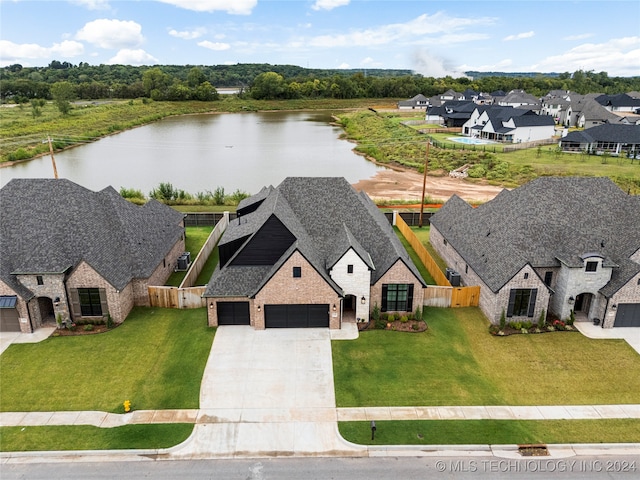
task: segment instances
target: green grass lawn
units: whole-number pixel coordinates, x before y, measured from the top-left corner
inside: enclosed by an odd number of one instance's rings
[[[586,404],[609,404],[640,403],[640,356],[622,340],[590,340],[576,332],[560,332],[502,337],[491,336],[488,332],[488,322],[478,308],[444,309],[425,307],[423,315],[430,329],[423,333],[407,333],[378,330],[362,332],[356,341],[333,341],[334,375],[337,405],[341,407],[374,406],[523,405]]]
[[[466,420],[376,421],[375,440],[371,440],[370,422],[339,422],[339,431],[344,438],[354,443],[368,445],[430,445],[439,444],[443,445],[468,444],[534,444],[587,443],[640,443],[640,419],[608,419],[604,420]]]
[[[410,227],[411,229],[427,250],[442,272],[444,273],[448,266],[446,263],[435,250],[430,242],[430,226],[426,225],[421,228],[414,226]]]
[[[219,262],[219,250],[217,245],[212,251],[208,259],[198,277],[196,280],[196,285],[206,285],[209,281],[215,269]]]
[[[414,250],[406,239],[402,234],[397,227],[393,226],[394,230],[404,247],[407,251],[410,257],[416,266],[422,277],[425,282],[430,285],[435,285],[437,281],[435,281]]]
[[[133,409],[155,409],[198,408],[201,380],[213,340],[215,329],[208,327],[205,309],[181,310],[136,307],[121,325],[106,333],[89,335],[52,337],[40,343],[11,345],[0,357],[0,370],[2,374],[0,411],[61,411],[94,410],[123,413],[123,400],[131,400]]]
[[[91,426],[54,426],[4,427],[0,428],[0,451],[44,451],[87,450],[134,449],[149,449],[166,448],[179,444],[188,438],[194,428],[193,424],[140,424],[109,428],[102,428]]]
[[[185,242],[185,251],[190,252],[192,261],[196,258],[210,234],[213,230],[214,226],[194,226],[185,228],[186,235]],[[171,275],[165,284],[168,286],[173,286],[178,287],[186,275],[187,271],[179,271],[171,274]]]

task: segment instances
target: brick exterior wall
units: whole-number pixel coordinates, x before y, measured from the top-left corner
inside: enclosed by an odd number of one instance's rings
[[[529,317],[528,315],[507,317],[507,322],[512,321],[529,321],[533,323],[537,322],[543,310],[547,312],[549,307],[550,291],[532,267],[527,264],[495,295],[495,301],[494,308],[500,311],[494,311],[493,317],[489,317],[492,323],[498,323],[503,310],[507,313],[510,293],[512,289],[537,289],[537,296],[533,316]],[[497,313],[497,320],[495,319]]]
[[[0,295],[7,296],[17,296],[16,307],[20,323],[21,332],[26,333],[32,333],[32,328],[31,324],[30,319],[27,302],[23,299],[10,287],[7,284],[0,280]],[[33,328],[37,328],[35,324]]]
[[[249,302],[250,325],[254,327],[254,322],[257,314],[256,307],[254,303],[254,300],[247,297],[225,297],[221,298],[207,298],[207,315],[208,325],[211,327],[218,327],[217,302]]]
[[[614,324],[617,310],[613,310],[612,306],[622,303],[640,303],[640,273],[632,277],[626,285],[615,293],[611,298],[607,309],[606,316],[604,314],[603,325],[604,328],[612,328]]]
[[[70,319],[70,313],[68,308],[67,297],[64,284],[65,274],[43,274],[41,275],[17,275],[16,278],[19,282],[34,293],[36,297],[29,301],[28,307],[32,325],[34,329],[41,327],[45,319],[43,317],[47,311],[42,311],[41,304],[38,298],[44,298],[50,300],[54,319],[59,313],[61,320],[66,321]],[[43,285],[38,285],[37,280],[38,276],[42,276]],[[55,305],[53,302],[57,297],[61,298],[59,304]],[[22,328],[23,322],[20,323]]]
[[[134,303],[137,306],[150,306],[148,290],[148,286],[153,285],[164,285],[169,277],[174,271],[177,265],[177,259],[185,250],[185,244],[184,235],[176,243],[159,264],[148,279],[142,278],[135,278],[132,282],[133,287]]]
[[[331,277],[343,290],[344,295],[355,295],[356,319],[363,321],[369,321],[370,304],[369,300],[370,294],[371,272],[369,268],[353,249],[349,249],[334,266],[329,273]],[[353,273],[348,273],[348,265],[353,265]],[[365,303],[360,302],[363,296],[365,299]]]
[[[340,297],[333,289],[306,260],[297,250],[290,257],[260,291],[255,297],[254,304],[256,308],[251,310],[254,329],[265,329],[264,304],[323,304],[336,305],[336,312],[330,312],[330,329],[339,329],[341,325],[340,309]],[[292,270],[294,266],[301,267],[301,278],[293,278]],[[257,313],[257,306],[261,306],[261,311]]]
[[[382,307],[382,284],[414,284],[412,311],[418,306],[422,307],[424,300],[424,292],[422,283],[417,279],[413,273],[401,260],[397,260],[395,264],[371,287],[371,309],[376,305]]]

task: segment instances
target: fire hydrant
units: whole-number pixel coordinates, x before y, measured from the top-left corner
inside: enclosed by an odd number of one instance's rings
[[[124,409],[126,413],[130,412],[131,408],[131,404],[130,400],[125,400],[123,403]]]

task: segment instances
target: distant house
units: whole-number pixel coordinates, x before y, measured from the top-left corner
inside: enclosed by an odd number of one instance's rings
[[[462,125],[462,133],[468,136],[502,142],[516,143],[550,139],[555,134],[555,123],[553,117],[546,115],[539,115],[531,110],[493,105],[494,106],[476,106],[470,118]]]
[[[424,120],[428,123],[433,123],[449,127],[460,127],[470,118],[473,112],[477,107],[473,101],[469,100],[452,100],[446,102],[440,106],[432,106],[427,109]]]
[[[608,153],[614,155],[628,154],[630,156],[634,156],[640,153],[640,125],[608,124],[603,124],[585,130],[570,132],[560,140],[560,148],[565,151],[572,152],[584,152],[596,154]]]
[[[410,99],[403,101],[399,101],[397,105],[398,109],[404,110],[409,109],[426,109],[429,104],[428,98],[421,94],[418,94]]]
[[[614,112],[623,112],[640,113],[640,98],[635,98],[625,93],[621,94],[613,95],[601,95],[596,97],[594,100],[608,110]]]
[[[455,101],[465,101],[465,96],[461,93],[450,89],[445,92],[441,94],[433,96],[429,98],[429,105],[437,107],[442,105],[446,102]]]
[[[370,311],[376,306],[383,312],[411,312],[422,305],[424,282],[387,220],[365,193],[359,193],[343,178],[307,178],[289,177],[276,187],[265,187],[257,194],[241,202],[237,210],[238,218],[230,223],[219,243],[220,262],[205,290],[209,325],[247,324],[257,329],[271,328],[316,327],[341,328],[343,320],[369,320]]]
[[[523,90],[512,90],[506,95],[498,100],[498,105],[503,106],[508,106],[516,108],[521,107],[527,107],[534,110],[538,108],[541,104],[540,100],[532,95],[527,93]]]
[[[479,305],[492,323],[497,324],[503,311],[509,321],[528,321],[535,323],[544,311],[566,320],[574,310],[577,319],[601,322],[603,327],[640,327],[640,197],[628,195],[607,178],[569,177],[542,177],[511,191],[505,190],[492,200],[476,208],[454,195],[430,220],[430,242],[450,267],[459,272],[463,285],[481,285]]]
[[[184,250],[184,215],[154,200],[140,207],[125,200],[111,186],[96,193],[65,179],[13,179],[0,190],[0,323],[0,330],[31,332],[48,322],[54,324],[57,316],[63,321],[102,321],[109,314],[115,322],[122,322],[135,305],[149,305],[147,285],[162,285],[173,271],[178,257]]]

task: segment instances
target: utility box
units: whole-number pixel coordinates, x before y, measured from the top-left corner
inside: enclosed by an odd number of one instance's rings
[[[454,271],[454,272],[451,273],[449,281],[453,287],[457,287],[460,286],[461,282],[461,278],[459,273]]]

